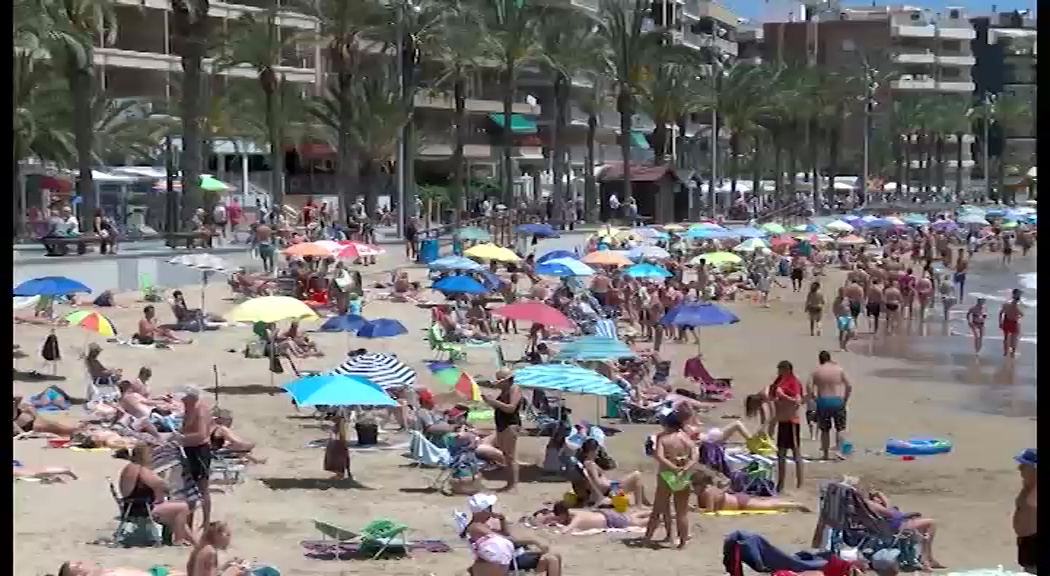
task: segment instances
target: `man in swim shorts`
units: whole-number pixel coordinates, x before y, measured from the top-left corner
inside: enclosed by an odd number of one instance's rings
[[[863,308],[864,302],[864,290],[861,284],[855,280],[851,280],[844,288],[846,297],[848,301],[848,308],[849,314],[852,319],[855,326]]]
[[[846,287],[840,287],[837,295],[832,305],[832,311],[836,319],[836,323],[838,330],[838,340],[841,350],[846,350],[849,341],[852,337],[854,332],[855,320],[852,314],[852,303],[848,296]],[[857,312],[859,314],[860,307],[858,303]]]
[[[782,360],[777,366],[778,376],[768,390],[768,395],[773,406],[773,419],[776,423],[777,465],[777,491],[782,492],[784,487],[786,472],[786,458],[788,450],[792,451],[796,466],[796,475],[797,487],[801,489],[803,482],[803,465],[800,446],[801,438],[801,425],[799,415],[803,393],[802,384],[794,374],[792,363]]]
[[[815,399],[817,424],[820,431],[822,458],[828,461],[830,448],[830,431],[833,425],[836,431],[835,440],[836,451],[840,450],[847,419],[846,405],[852,392],[852,387],[843,368],[832,360],[829,351],[821,351],[818,355],[818,367],[811,373],[809,395]]]
[[[1016,537],[1018,556],[1017,561],[1024,571],[1037,575],[1038,558],[1042,556],[1037,535],[1037,449],[1030,448],[1022,451],[1015,457],[1022,480],[1022,486],[1015,500],[1015,509],[1013,517],[1013,526]]]
[[[999,317],[999,324],[1003,334],[1003,353],[1004,357],[1015,357],[1019,338],[1020,324],[1020,320],[1024,315],[1021,305],[1022,289],[1014,289],[1010,301],[1003,304],[1000,310]]]

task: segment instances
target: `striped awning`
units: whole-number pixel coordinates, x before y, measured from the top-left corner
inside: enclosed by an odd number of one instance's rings
[[[364,377],[384,389],[395,387],[410,386],[414,384],[416,377],[415,371],[392,355],[374,353],[355,356],[350,356],[339,366],[330,373]]]

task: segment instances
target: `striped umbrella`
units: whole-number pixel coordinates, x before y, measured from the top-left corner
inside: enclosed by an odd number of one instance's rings
[[[111,321],[103,315],[95,311],[83,310],[77,310],[66,315],[64,318],[69,324],[79,326],[105,337],[112,337],[117,335],[117,330]]]
[[[392,355],[375,353],[354,356],[350,356],[339,366],[330,373],[364,377],[385,389],[393,387],[410,386],[414,384],[416,377],[415,371]]]
[[[554,357],[554,361],[580,361],[603,360],[613,360],[621,358],[633,358],[635,355],[626,344],[616,339],[597,336],[583,336],[564,345]]]
[[[524,367],[514,372],[515,383],[522,387],[535,388],[565,393],[588,394],[602,396],[621,396],[625,394],[622,388],[607,378],[594,371],[569,364],[543,364]]]

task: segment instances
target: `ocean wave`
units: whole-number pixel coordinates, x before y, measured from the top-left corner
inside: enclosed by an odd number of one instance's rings
[[[1036,271],[1031,273],[1018,274],[1019,284],[1020,286],[1026,289],[1037,290],[1037,275]]]
[[[971,298],[983,298],[990,302],[1008,302],[1011,298],[1011,290],[1004,290],[995,294],[991,294],[980,292],[969,292],[968,295]],[[1033,308],[1037,308],[1037,299],[1033,298],[1022,298],[1021,301],[1022,306]]]

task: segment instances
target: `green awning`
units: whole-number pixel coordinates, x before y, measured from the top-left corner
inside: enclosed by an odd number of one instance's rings
[[[646,137],[642,132],[632,131],[630,140],[633,147],[635,147],[647,150],[651,148],[649,142]]]
[[[512,133],[525,134],[533,134],[537,133],[537,127],[535,122],[524,116],[519,114],[511,114],[510,126]],[[489,116],[491,120],[501,127],[506,127],[503,113],[490,113]]]

